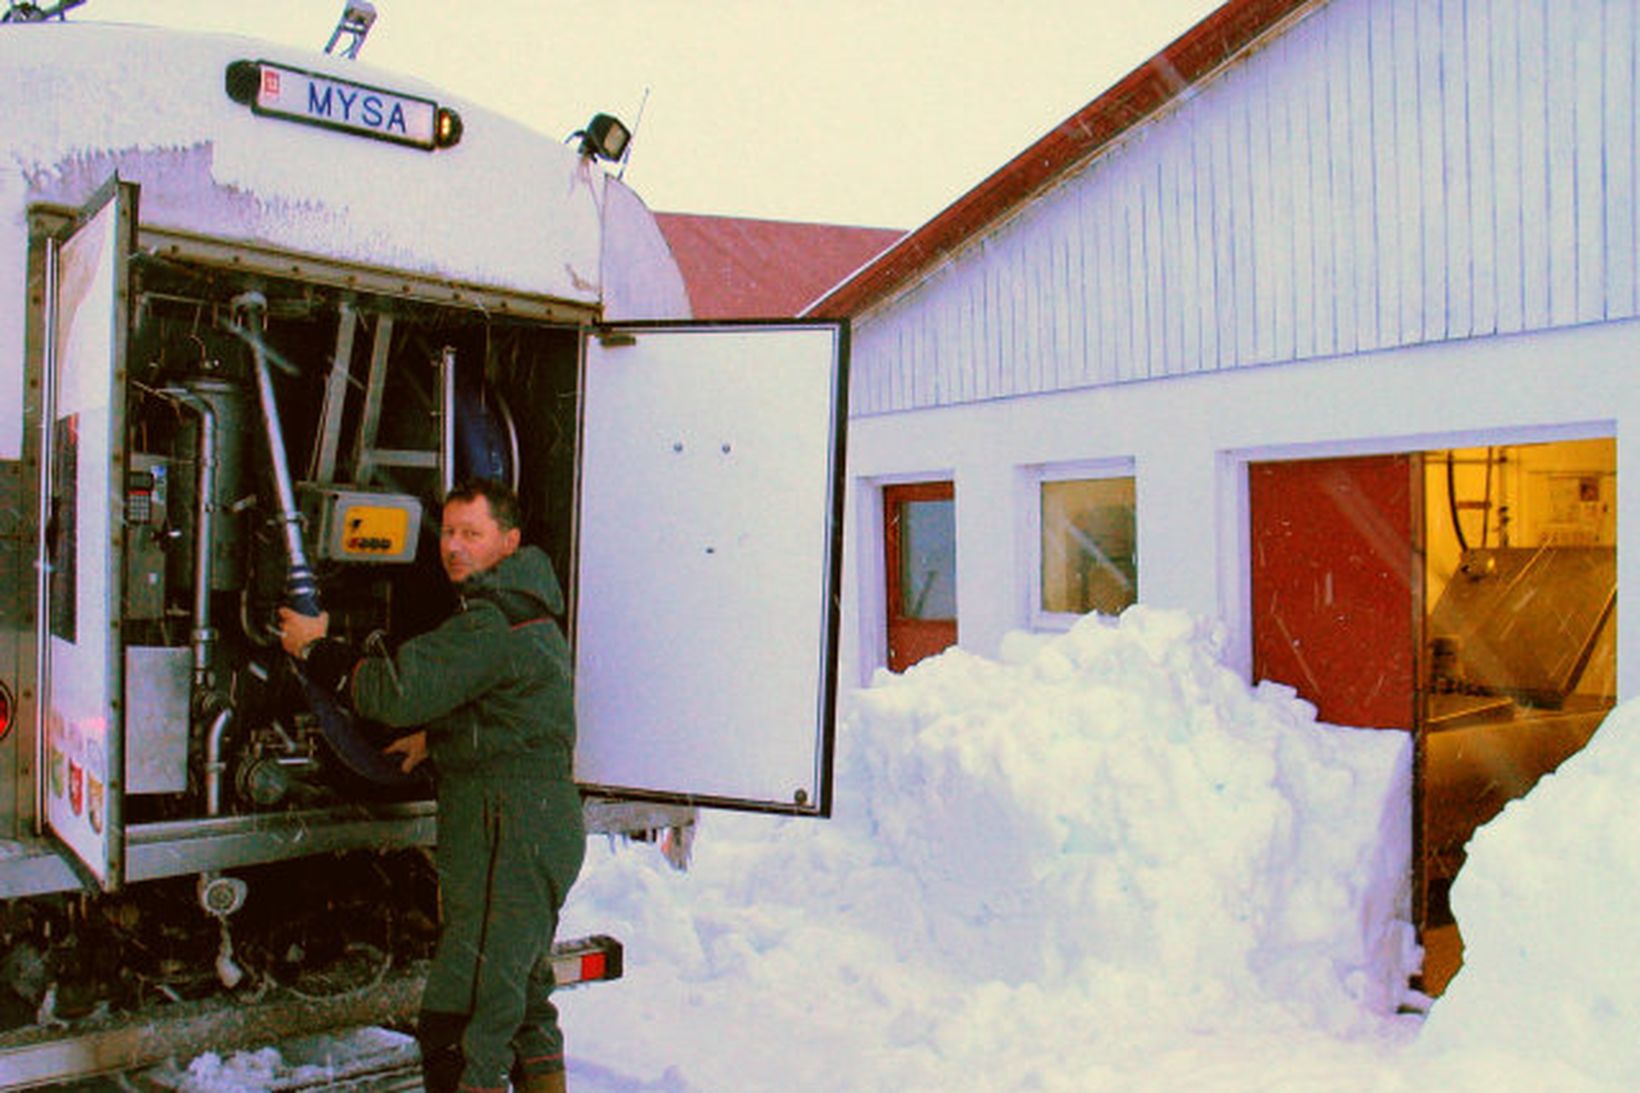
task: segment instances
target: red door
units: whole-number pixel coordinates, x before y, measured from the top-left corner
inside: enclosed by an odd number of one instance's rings
[[[955,560],[954,484],[949,481],[888,486],[883,491],[884,508],[888,667],[897,673],[957,642]]]
[[[1321,720],[1337,724],[1412,730],[1415,724],[1417,667],[1421,642],[1420,458],[1416,454],[1253,464],[1249,469],[1252,563],[1253,677],[1290,684],[1317,706]]]

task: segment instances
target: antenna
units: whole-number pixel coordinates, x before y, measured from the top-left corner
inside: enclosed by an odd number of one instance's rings
[[[628,145],[627,154],[624,156],[616,175],[617,180],[624,180],[624,173],[632,157],[632,148],[642,123],[644,114],[651,88],[646,86],[643,93]]]

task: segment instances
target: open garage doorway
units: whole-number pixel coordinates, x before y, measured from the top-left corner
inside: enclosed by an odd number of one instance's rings
[[[1438,995],[1461,964],[1461,924],[1454,921],[1446,898],[1472,833],[1586,744],[1616,700],[1616,444],[1605,438],[1434,450],[1378,456],[1249,464],[1253,677],[1291,684],[1330,722],[1414,733],[1414,912],[1427,953],[1422,989]]]

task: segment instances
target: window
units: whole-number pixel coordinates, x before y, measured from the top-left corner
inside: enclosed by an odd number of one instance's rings
[[[957,638],[956,547],[954,484],[947,480],[885,486],[883,491],[885,560],[887,581],[886,600],[887,659],[890,670],[899,671],[954,644]]]
[[[1045,474],[1039,484],[1037,513],[1039,532],[1039,577],[1036,606],[1040,614],[1070,616],[1095,612],[1114,616],[1137,600],[1135,480],[1132,474],[1091,474],[1084,471],[1081,475]]]
[[[954,500],[948,498],[903,500],[898,503],[897,517],[900,530],[898,613],[904,618],[925,620],[954,618],[956,614],[955,569]]]

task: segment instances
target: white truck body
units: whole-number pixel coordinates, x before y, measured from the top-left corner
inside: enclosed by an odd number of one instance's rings
[[[373,489],[404,509],[415,490],[388,491],[364,465],[407,459],[405,475],[449,473],[449,452],[400,454],[376,437],[373,398],[384,429],[408,411],[394,391],[405,332],[433,344],[447,324],[485,355],[492,330],[569,378],[547,384],[516,364],[485,357],[481,384],[505,387],[513,472],[545,466],[575,499],[553,517],[555,558],[569,591],[580,717],[577,780],[599,798],[825,815],[830,807],[847,328],[842,323],[690,324],[684,282],[653,217],[637,196],[582,150],[400,74],[244,38],[72,22],[0,28],[0,97],[14,108],[0,145],[0,510],[0,603],[0,685],[10,690],[11,722],[0,736],[0,897],[138,882],[352,847],[426,844],[432,834],[430,801],[356,802],[326,790],[311,807],[255,804],[257,769],[235,767],[234,732],[198,715],[202,686],[277,672],[250,624],[238,653],[182,616],[187,582],[167,559],[179,528],[199,529],[210,505],[181,513],[147,563],[134,560],[155,481],[194,476],[191,410],[212,385],[186,371],[219,369],[230,294],[268,288],[270,339],[284,330],[313,352],[275,377],[314,449],[288,452],[302,483],[328,496]],[[265,463],[253,393],[233,392],[233,420],[249,463]],[[229,616],[235,561],[212,572],[213,636],[247,624]],[[297,79],[306,120],[269,107],[269,81]],[[223,522],[268,500],[251,479],[215,513]],[[414,145],[450,111],[460,139],[437,147]],[[312,425],[323,385],[344,409]],[[235,73],[261,78],[261,98],[234,91]],[[547,453],[545,433],[566,420],[574,430]],[[150,435],[175,410],[177,439]],[[555,410],[519,405],[541,389]],[[144,580],[159,590],[134,619]],[[191,339],[188,313],[217,341]],[[59,544],[66,512],[79,538]],[[379,359],[363,379],[373,330]],[[441,424],[457,413],[432,397]]]

